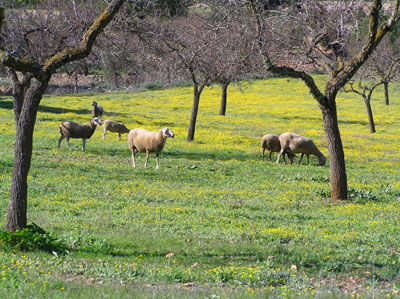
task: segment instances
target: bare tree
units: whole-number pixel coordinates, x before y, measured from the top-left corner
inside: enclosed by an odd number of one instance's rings
[[[81,40],[75,43],[63,43],[71,38],[71,32],[65,31],[53,40],[46,43],[47,47],[36,48],[34,41],[42,45],[48,40],[49,32],[56,34],[58,30],[47,30],[51,20],[61,16],[63,11],[49,11],[43,21],[45,27],[41,26],[32,28],[26,31],[21,32],[22,36],[16,40],[18,47],[12,52],[5,51],[9,35],[3,33],[1,37],[2,50],[0,50],[0,60],[3,65],[8,67],[13,85],[13,96],[14,116],[16,127],[16,136],[14,160],[6,225],[6,230],[14,232],[27,226],[27,177],[31,165],[33,133],[39,104],[51,78],[56,70],[70,62],[85,58],[90,54],[94,43],[99,35],[106,27],[113,18],[125,1],[121,0],[113,0],[106,9],[89,27],[85,29]],[[5,9],[0,7],[0,28],[14,19],[5,18]],[[33,20],[40,20],[43,10],[24,12]],[[38,34],[38,38],[26,40],[28,35]],[[28,29],[30,21],[23,24]],[[18,37],[18,34],[12,36]]]
[[[143,40],[147,41],[148,46],[154,55],[170,62],[177,68],[187,73],[193,84],[193,102],[187,138],[189,143],[194,140],[197,119],[201,95],[205,87],[211,84],[212,72],[210,71],[214,66],[214,62],[210,58],[215,50],[214,45],[216,44],[215,40],[218,39],[218,35],[212,30],[212,26],[209,22],[211,17],[209,17],[192,12],[188,18],[176,18],[161,22],[151,20],[145,26],[143,22],[139,25],[147,27],[136,28],[137,32]]]
[[[331,184],[331,200],[347,199],[347,181],[344,152],[339,129],[336,104],[336,98],[337,94],[362,66],[387,33],[392,30],[399,18],[399,1],[392,2],[391,13],[387,17],[383,17],[383,8],[382,1],[377,0],[363,4],[368,12],[369,25],[366,34],[360,37],[362,47],[353,55],[348,55],[346,47],[349,39],[358,34],[356,24],[358,20],[353,1],[339,1],[331,2],[307,1],[293,7],[271,11],[265,11],[262,1],[252,0],[244,0],[247,10],[251,12],[253,24],[255,30],[258,47],[263,60],[266,71],[303,80],[320,107],[322,115],[330,160]],[[306,68],[310,62],[328,72],[330,77],[323,91],[319,88]]]
[[[349,88],[344,87],[345,92],[352,92],[360,95],[363,99],[366,107],[369,124],[370,133],[374,133],[376,132],[371,103],[372,94],[378,86],[385,84],[385,102],[388,106],[389,101],[388,90],[388,83],[395,77],[398,70],[398,62],[390,59],[384,60],[381,53],[376,53],[360,72],[361,73],[359,77],[357,87],[352,79],[348,83]],[[388,66],[385,62],[389,62]]]

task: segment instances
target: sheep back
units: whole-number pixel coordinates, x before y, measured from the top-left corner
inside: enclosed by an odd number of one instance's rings
[[[292,133],[283,133],[279,138],[281,143],[281,147],[284,148],[293,153],[303,153],[308,155],[316,153],[316,149],[319,153],[319,151],[311,138],[306,137],[302,136]]]
[[[166,138],[163,138],[163,134],[162,130],[156,132],[150,131],[143,129],[134,129],[130,131],[128,137],[129,146],[131,149],[136,148],[140,152],[154,152],[158,153],[161,152],[166,142]]]
[[[65,136],[69,138],[84,138],[89,139],[93,134],[95,130],[89,124],[79,124],[75,122],[69,121],[65,121],[60,124],[59,128],[59,132]],[[96,126],[95,123],[94,126]]]

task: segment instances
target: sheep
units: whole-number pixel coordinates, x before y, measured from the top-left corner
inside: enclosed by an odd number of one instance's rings
[[[272,152],[279,152],[281,148],[279,138],[279,136],[272,134],[266,134],[261,138],[262,156],[263,161],[264,159],[264,155],[266,148],[269,152],[269,160],[272,160],[271,156],[272,154]]]
[[[276,163],[279,163],[280,157],[285,151],[293,154],[297,153],[301,153],[301,157],[298,164],[300,164],[304,155],[308,156],[307,157],[307,164],[309,164],[309,155],[311,154],[317,156],[319,161],[319,166],[324,166],[326,162],[326,157],[322,154],[314,143],[312,139],[307,137],[302,136],[292,133],[282,133],[279,138],[281,147],[280,153],[279,151],[278,156]],[[290,159],[292,164],[294,159]]]
[[[269,150],[269,160],[272,160],[272,152],[277,152],[278,154],[281,149],[280,141],[278,135],[270,134],[266,134],[261,138],[262,156],[263,161],[264,159],[264,154],[266,149]],[[290,160],[292,160],[294,156],[294,155],[285,151],[284,154],[287,154]],[[286,162],[284,155],[283,157],[285,162]]]
[[[129,133],[130,130],[121,122],[119,122],[111,120],[105,120],[103,123],[103,130],[102,139],[105,140],[105,135],[107,130],[111,132],[119,133],[118,134],[118,141],[122,140],[121,139],[121,134],[125,133]]]
[[[146,160],[144,166],[147,167],[150,152],[156,152],[156,169],[159,169],[159,155],[163,148],[168,137],[174,138],[174,133],[168,128],[164,128],[156,132],[150,131],[143,129],[136,129],[130,130],[128,137],[128,141],[129,147],[132,153],[132,166],[136,168],[135,157],[137,152],[146,152]]]
[[[61,123],[59,127],[59,131],[61,135],[58,141],[58,150],[60,147],[61,141],[66,137],[66,143],[70,150],[72,149],[69,143],[69,138],[82,138],[82,149],[85,153],[85,145],[86,139],[88,139],[92,136],[95,131],[97,124],[101,126],[101,120],[97,117],[91,120],[89,124],[80,124],[70,121],[65,121]]]
[[[93,101],[92,104],[93,108],[92,109],[92,116],[95,117],[101,118],[102,114],[103,116],[104,110],[102,106],[97,104],[97,102]]]

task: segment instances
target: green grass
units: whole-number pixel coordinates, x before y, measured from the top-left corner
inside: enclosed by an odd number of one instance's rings
[[[312,137],[322,152],[327,155],[321,115],[317,105],[301,82],[279,78],[271,78],[242,86],[243,94],[235,87],[229,88],[227,117],[218,117],[219,87],[207,89],[202,96],[195,141],[187,144],[186,136],[191,107],[192,92],[190,87],[128,93],[68,96],[46,96],[42,101],[35,129],[32,165],[29,177],[28,219],[58,237],[70,249],[67,254],[36,251],[21,252],[4,248],[0,253],[0,297],[21,297],[51,298],[66,297],[135,297],[142,298],[219,297],[228,298],[280,296],[295,298],[311,297],[398,296],[400,270],[399,227],[400,197],[399,86],[392,86],[391,106],[385,106],[379,90],[372,104],[378,133],[369,135],[366,113],[361,99],[349,94],[338,94],[338,112],[346,156],[346,162],[351,200],[344,202],[330,202],[329,197],[330,187],[329,166],[319,167],[317,159],[313,156],[310,165],[287,165],[261,160],[260,138],[264,134],[290,131]],[[147,170],[143,167],[144,155],[139,153],[137,169],[132,168],[125,134],[119,143],[116,134],[108,133],[103,143],[99,127],[87,144],[85,154],[80,151],[81,140],[71,140],[74,151],[69,151],[64,142],[57,151],[58,124],[65,119],[88,123],[93,99],[101,104],[109,114],[104,119],[122,120],[129,128],[141,127],[155,130],[167,126],[175,132],[176,138],[168,140],[160,159],[160,170],[155,169],[155,157],[151,156]],[[0,169],[1,227],[5,225],[13,157],[14,129],[11,99],[0,99]],[[321,84],[325,77],[317,77]]]

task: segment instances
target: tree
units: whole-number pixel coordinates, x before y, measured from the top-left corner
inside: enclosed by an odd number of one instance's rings
[[[2,34],[2,50],[0,50],[0,62],[9,69],[13,86],[13,98],[14,116],[16,127],[16,138],[13,169],[8,210],[6,222],[6,230],[14,232],[27,226],[27,178],[31,163],[33,134],[38,107],[52,75],[56,70],[70,62],[76,61],[85,58],[90,54],[95,41],[99,35],[107,26],[126,0],[113,0],[99,17],[88,28],[77,45],[63,47],[63,40],[67,40],[69,36],[63,36],[54,47],[45,49],[45,54],[56,53],[40,57],[38,51],[36,59],[26,59],[30,53],[26,46],[22,52],[10,53],[5,51],[4,43],[7,39],[7,35]],[[5,22],[5,9],[0,7],[0,30]],[[44,26],[32,29],[31,33],[46,34]],[[35,49],[32,43],[25,40],[25,46],[29,45],[30,49]],[[56,17],[55,13],[52,17]]]
[[[381,53],[377,54],[377,52],[372,58],[365,68],[362,69],[361,74],[358,79],[358,84],[356,87],[353,80],[350,80],[348,83],[350,89],[343,88],[347,92],[352,92],[360,95],[363,99],[366,107],[368,119],[369,123],[370,133],[374,133],[376,132],[371,103],[372,94],[377,87],[383,84],[385,85],[385,102],[387,105],[389,104],[388,87],[389,82],[393,79],[396,74],[398,70],[398,63],[396,60],[386,59],[388,60],[382,59]],[[391,64],[388,65],[384,62],[388,62]]]
[[[350,37],[353,37],[354,31],[357,27],[353,24],[358,21],[354,12],[353,1],[343,1],[329,2],[307,1],[291,9],[274,10],[273,12],[266,11],[260,1],[254,0],[245,0],[246,8],[251,14],[259,50],[263,60],[266,71],[302,80],[306,85],[317,102],[321,111],[322,115],[330,160],[331,184],[331,200],[347,199],[347,181],[344,152],[339,129],[336,104],[336,98],[337,94],[362,66],[387,33],[392,30],[399,18],[399,1],[395,1],[391,9],[391,14],[387,17],[383,15],[382,1],[375,1],[363,5],[368,5],[369,11],[368,15],[369,21],[368,30],[362,42],[362,47],[352,56],[347,54],[346,45]],[[313,78],[305,69],[306,65],[311,62],[318,67],[323,68],[329,75],[329,79],[325,86],[323,91],[319,88]],[[282,54],[286,56],[284,61],[279,59]]]
[[[191,80],[193,85],[193,102],[190,121],[189,123],[187,141],[190,142],[194,140],[197,119],[201,95],[205,87],[211,84],[211,78],[212,76],[210,71],[213,67],[214,63],[210,58],[215,50],[214,45],[219,36],[212,30],[213,26],[209,23],[213,16],[203,15],[203,10],[199,10],[199,14],[196,10],[190,14],[190,20],[187,18],[177,18],[160,21],[152,19],[146,23],[142,22],[136,29],[138,35],[147,42],[147,46],[154,56],[169,61],[178,69],[184,71]]]

